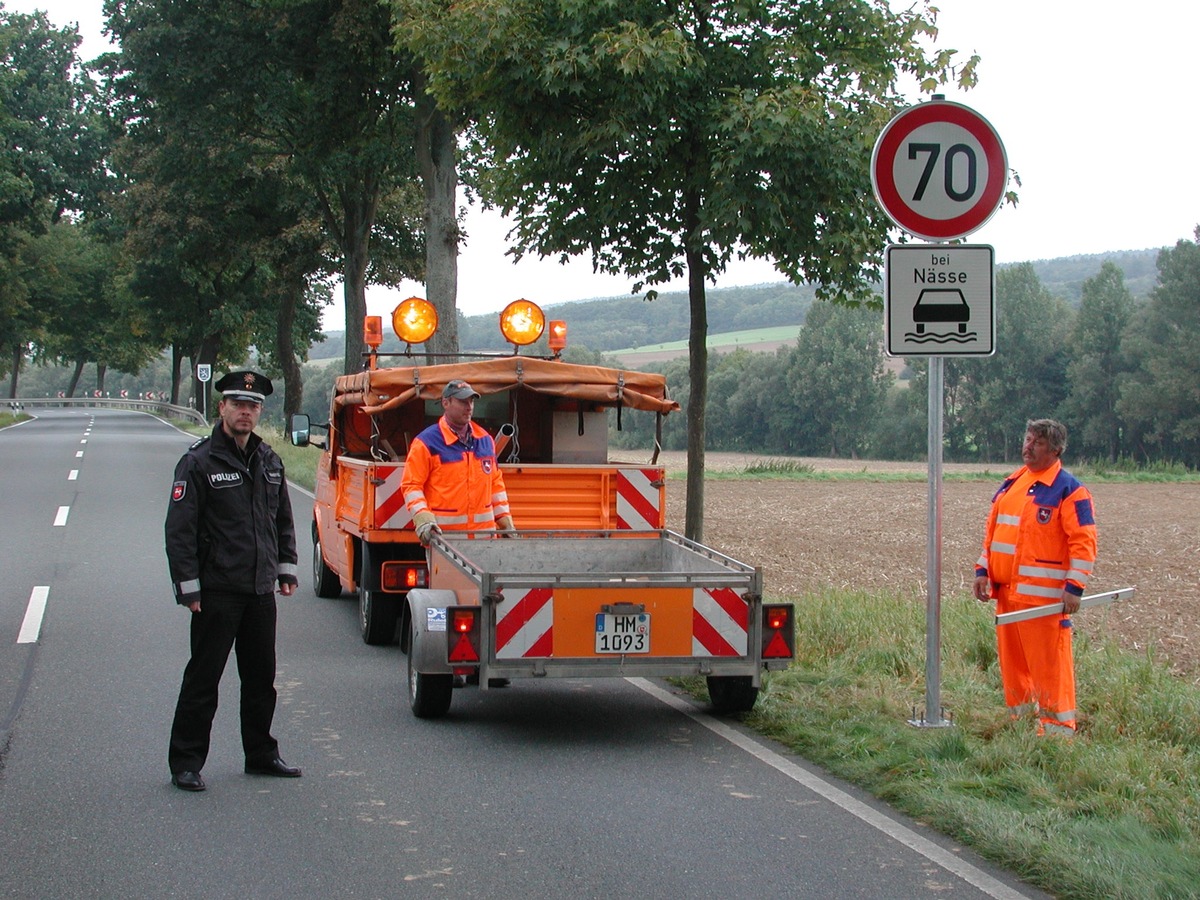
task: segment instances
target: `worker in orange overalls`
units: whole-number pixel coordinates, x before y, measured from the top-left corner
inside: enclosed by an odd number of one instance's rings
[[[442,393],[443,414],[436,423],[423,430],[411,443],[402,475],[401,490],[420,542],[428,546],[432,534],[443,530],[512,532],[514,528],[504,481],[497,462],[494,439],[472,419],[475,400],[480,396],[466,381],[454,380],[448,383]]]
[[[1067,429],[1055,420],[1041,419],[1028,422],[1022,453],[1025,465],[1006,478],[993,498],[982,551],[975,570],[974,593],[980,602],[995,597],[997,615],[1062,601],[1064,613],[997,626],[998,654],[1006,702],[1013,717],[1035,710],[1039,718],[1038,734],[1073,736],[1077,724],[1070,615],[1077,611],[1096,558],[1097,539],[1092,498],[1087,488],[1062,466],[1060,458],[1066,446]]]

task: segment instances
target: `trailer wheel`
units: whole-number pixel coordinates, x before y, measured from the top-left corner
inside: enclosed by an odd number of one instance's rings
[[[754,707],[758,694],[758,688],[754,687],[750,676],[707,676],[707,685],[712,705],[715,710],[722,713],[747,712]]]
[[[364,551],[359,580],[359,598],[360,628],[363,640],[369,645],[387,645],[395,642],[398,619],[398,602],[393,598],[367,588],[368,556]]]
[[[314,522],[312,526],[313,556],[313,583],[316,596],[323,598],[330,599],[339,597],[341,593],[341,585],[337,573],[328,568],[323,559],[317,524]]]
[[[410,626],[408,642],[407,663],[407,678],[409,701],[413,714],[419,718],[429,719],[442,717],[448,710],[452,699],[453,687],[453,674],[428,674],[417,672],[414,663],[417,642],[414,626]]]

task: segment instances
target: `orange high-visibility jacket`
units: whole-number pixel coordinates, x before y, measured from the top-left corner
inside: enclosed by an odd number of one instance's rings
[[[426,511],[435,515],[439,526],[445,530],[495,530],[497,518],[510,515],[506,488],[497,462],[494,440],[478,423],[470,422],[471,435],[465,446],[452,431],[443,416],[438,422],[425,429],[410,443],[402,476],[401,488],[406,505],[413,516]]]
[[[976,577],[987,576],[992,584],[1010,584],[1012,599],[1030,606],[1044,605],[1060,600],[1064,590],[1081,597],[1093,570],[1098,549],[1092,497],[1086,487],[1057,462],[1036,475],[1025,497],[1006,496],[1010,487],[1029,470],[1024,466],[1004,481],[993,498],[981,555],[976,566]]]

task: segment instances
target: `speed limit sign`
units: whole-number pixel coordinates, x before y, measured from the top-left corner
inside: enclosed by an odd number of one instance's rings
[[[968,235],[984,225],[1002,203],[1008,172],[1005,150],[999,136],[987,120],[967,106],[937,98],[902,111],[885,126],[874,147],[871,164],[871,176],[875,194],[884,211],[896,225],[915,236],[932,241],[948,241]]]

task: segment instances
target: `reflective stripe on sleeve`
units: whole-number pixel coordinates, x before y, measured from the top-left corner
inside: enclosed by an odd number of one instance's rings
[[[180,596],[199,592],[201,589],[200,581],[197,579],[176,583],[177,594]]]
[[[280,563],[278,566],[278,574],[281,576],[287,576],[298,577],[298,568],[297,564],[289,563]]]
[[[1002,514],[998,514],[995,522],[999,525],[1007,525],[1020,526],[1020,517],[1018,516]]]
[[[1009,543],[1005,543],[997,541],[993,541],[989,548],[990,552],[997,552],[1009,555],[1015,555],[1015,544]]]

